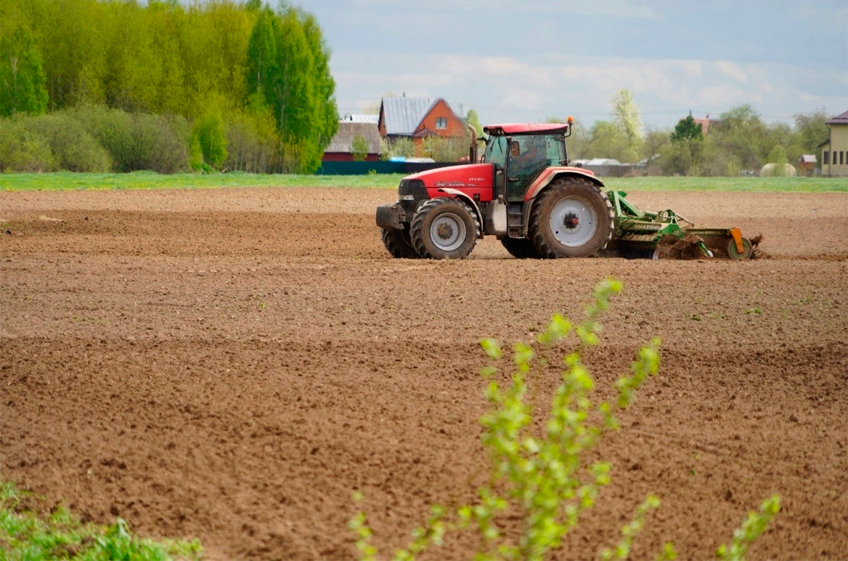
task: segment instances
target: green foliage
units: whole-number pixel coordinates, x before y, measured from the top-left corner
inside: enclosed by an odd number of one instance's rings
[[[649,128],[646,133],[643,141],[640,155],[648,162],[646,164],[650,166],[661,153],[663,149],[670,141],[670,132],[663,130],[657,130]]]
[[[214,168],[220,168],[221,164],[227,159],[227,142],[224,130],[223,122],[220,113],[215,112],[211,112],[202,117],[195,125],[192,134],[196,139],[201,151],[204,163]]]
[[[283,3],[277,13],[257,2],[241,4],[229,0],[189,4],[171,1],[119,2],[104,0],[6,0],[0,7],[0,84],[13,84],[15,88],[0,87],[0,116],[26,111],[31,113],[101,104],[130,113],[177,115],[207,125],[210,108],[227,114],[231,112],[264,113],[257,105],[271,110],[276,133],[270,134],[254,119],[237,119],[242,124],[228,135],[227,118],[213,128],[213,144],[204,148],[202,139],[197,143],[218,166],[229,160],[219,148],[227,136],[239,137],[238,169],[260,167],[267,171],[286,170],[311,172],[318,168],[323,151],[337,131],[337,109],[334,96],[335,84],[329,69],[330,53],[316,19],[311,14]],[[191,143],[187,136],[181,155],[187,153]],[[18,68],[13,80],[8,79],[13,68]],[[272,144],[275,155],[266,154]],[[20,58],[17,67],[8,63]]]
[[[602,561],[623,560],[628,558],[631,550],[633,538],[644,526],[645,517],[648,512],[659,507],[661,501],[655,496],[649,495],[646,499],[637,509],[631,522],[622,527],[621,532],[622,537],[620,541],[614,549],[605,549],[601,552],[601,556]],[[669,555],[669,550],[673,553],[673,547],[669,542],[664,550],[663,555]]]
[[[477,113],[474,109],[469,109],[466,116],[466,120],[470,125],[474,127],[478,138],[484,135],[483,127],[480,121],[479,117]]]
[[[368,141],[363,137],[359,135],[355,135],[351,143],[351,148],[352,156],[354,161],[365,161],[369,148]]]
[[[498,372],[495,366],[486,367],[482,375],[491,380],[485,392],[492,409],[480,419],[484,429],[481,439],[492,462],[491,482],[478,488],[478,503],[461,506],[451,511],[435,505],[425,525],[413,531],[413,539],[408,547],[395,552],[395,560],[411,560],[430,544],[440,545],[446,531],[475,528],[485,544],[474,558],[480,561],[502,559],[542,560],[551,549],[559,546],[564,535],[577,525],[580,515],[593,506],[599,487],[609,483],[610,465],[602,461],[589,462],[586,457],[606,431],[619,428],[613,410],[627,407],[632,401],[633,393],[649,375],[655,374],[659,368],[658,340],[643,348],[631,366],[631,375],[623,376],[616,382],[618,397],[614,406],[607,402],[594,403],[590,397],[595,382],[582,361],[583,351],[600,343],[598,317],[609,307],[609,299],[623,288],[620,282],[608,278],[596,287],[584,320],[578,325],[559,315],[553,317],[546,331],[538,336],[537,344],[543,351],[569,337],[576,338],[574,350],[565,356],[561,384],[555,389],[547,419],[538,430],[533,418],[533,408],[527,401],[527,377],[540,362],[533,346],[516,344],[513,355],[514,369],[508,384],[504,385],[494,379]],[[377,552],[370,543],[364,514],[358,514],[350,524],[359,536],[358,545],[366,558],[373,559]],[[645,512],[659,503],[655,497],[649,497],[632,523],[623,530],[626,538],[615,551],[629,550],[631,535],[642,525]],[[503,534],[501,521],[506,511],[517,512],[522,520],[523,533],[516,542]],[[502,360],[503,353],[497,341],[488,339],[481,342],[484,351],[495,362]]]
[[[387,161],[394,157],[399,157],[410,158],[414,156],[415,152],[415,147],[413,141],[409,138],[400,138],[389,140],[381,138],[381,159]]]
[[[790,161],[796,161],[798,157],[807,154],[817,155],[820,151],[819,144],[829,138],[829,129],[825,123],[830,117],[824,109],[819,109],[808,114],[798,114],[794,116],[796,134],[791,144],[794,151],[788,154]],[[821,163],[819,160],[819,168]]]
[[[724,561],[744,561],[746,553],[751,545],[767,528],[773,517],[778,513],[780,506],[780,500],[778,495],[774,495],[761,504],[759,512],[750,512],[742,526],[734,531],[732,540],[729,546],[724,544],[717,549],[717,559]]]
[[[27,117],[20,120],[22,126],[45,141],[54,157],[57,168],[78,172],[105,172],[111,170],[111,161],[108,153],[86,129],[81,123],[66,113],[55,113],[36,117]]]
[[[48,517],[31,512],[20,512],[18,505],[23,494],[10,483],[4,483],[0,488],[0,559],[11,561],[45,561],[53,559],[66,559],[76,561],[166,561],[174,559],[195,560],[202,558],[203,550],[198,541],[176,541],[168,540],[158,543],[152,540],[133,537],[125,521],[119,517],[114,525],[107,527],[82,524],[70,513],[60,506]]]
[[[615,124],[628,140],[631,149],[637,148],[642,137],[642,123],[638,107],[631,92],[627,89],[620,89],[614,95],[611,101],[613,109],[612,113]]]
[[[770,151],[767,157],[767,163],[783,164],[787,164],[788,160],[785,148],[781,145],[778,144]]]
[[[189,134],[187,120],[178,116],[168,117],[141,113],[131,114],[119,109],[107,109],[102,106],[84,106],[73,109],[69,113],[85,126],[88,130],[110,154],[113,164],[113,172],[129,172],[143,170],[152,170],[161,173],[173,173],[186,169],[188,156],[187,146]]]
[[[229,111],[225,117],[225,131],[227,147],[227,157],[224,163],[225,168],[230,171],[241,171],[255,173],[268,173],[279,172],[281,168],[280,153],[280,141],[274,117],[268,109],[263,104],[256,104],[243,111]]]
[[[788,160],[785,149],[782,145],[778,144],[770,151],[767,157],[767,163],[774,163],[773,175],[778,176],[782,176],[787,174],[787,169]]]
[[[445,137],[431,136],[424,139],[420,146],[417,154],[421,157],[428,157],[437,162],[457,162],[468,157],[471,140],[469,136],[455,137]]]
[[[584,136],[579,129],[573,129],[575,133],[585,137],[581,144],[579,154],[576,150],[572,157],[590,158],[613,158],[623,163],[628,162],[635,162],[638,158],[637,144],[630,140],[622,129],[612,122],[606,121],[596,121]]]
[[[473,529],[481,536],[481,544],[473,559],[477,561],[542,561],[554,549],[561,546],[563,537],[578,524],[581,515],[593,507],[600,487],[610,483],[610,465],[602,460],[589,461],[590,454],[605,433],[620,428],[613,411],[629,407],[640,384],[659,369],[659,339],[654,339],[639,351],[631,367],[631,374],[619,377],[615,384],[616,400],[596,402],[590,396],[596,382],[581,360],[587,348],[599,345],[601,328],[598,318],[608,309],[610,298],[621,291],[622,283],[607,278],[596,286],[582,322],[575,324],[563,316],[555,315],[545,331],[537,337],[536,346],[518,343],[514,346],[512,375],[506,379],[500,376],[496,365],[504,356],[500,345],[493,339],[481,340],[481,347],[493,363],[480,373],[489,381],[485,394],[491,409],[479,420],[483,426],[481,440],[491,459],[491,473],[488,481],[478,489],[476,502],[449,509],[439,505],[432,506],[430,517],[414,531],[407,547],[396,550],[392,558],[396,561],[412,561],[428,547],[441,545],[447,532]],[[534,419],[534,408],[528,401],[527,377],[536,376],[533,369],[545,365],[547,354],[555,345],[568,338],[573,340],[573,350],[563,358],[564,369],[559,386],[554,391],[547,417],[541,424]],[[750,543],[764,531],[777,509],[777,496],[764,503],[759,515],[752,514],[734,536],[732,546],[719,548],[719,558],[741,561]],[[644,526],[648,512],[659,507],[660,499],[649,494],[629,522],[621,528],[621,539],[615,547],[602,550],[602,561],[623,560],[629,558],[634,537]],[[371,541],[373,534],[364,512],[359,512],[347,525],[356,535],[361,560],[377,560],[379,552]],[[522,533],[516,540],[504,533],[504,521],[520,518]],[[678,556],[671,543],[666,543],[656,559],[664,561],[674,560]],[[361,501],[362,495],[357,492],[354,498]]]
[[[313,172],[319,167],[324,148],[328,145],[338,128],[337,110],[334,96],[335,84],[329,70],[329,51],[314,17],[300,10],[287,8],[277,15],[267,8],[261,11],[253,27],[247,49],[247,77],[248,93],[257,96],[274,112],[281,138],[281,153],[283,170],[289,172]]]
[[[80,172],[133,171],[145,169],[166,173],[173,173],[185,169],[187,160],[188,127],[184,118],[176,116],[169,117],[139,113],[131,114],[118,109],[84,105],[76,108],[33,117],[19,115],[15,118],[0,120],[0,131],[7,133],[0,136],[0,171],[50,171],[60,169]]]
[[[680,140],[673,141],[668,145],[662,153],[660,163],[666,173],[671,174],[684,175],[688,176],[699,175],[701,169],[704,146],[703,140],[692,138],[688,138]]]
[[[48,96],[45,86],[46,79],[42,67],[41,54],[33,38],[29,28],[25,25],[19,25],[11,36],[0,40],[0,116],[9,116],[21,112],[37,115],[43,113],[47,108]]]
[[[48,172],[56,169],[56,162],[48,144],[43,138],[27,128],[20,119],[0,120],[0,172],[22,172],[35,173]]]
[[[670,138],[672,142],[679,142],[691,140],[702,140],[703,136],[702,125],[696,122],[690,113],[686,118],[680,120],[671,134]]]

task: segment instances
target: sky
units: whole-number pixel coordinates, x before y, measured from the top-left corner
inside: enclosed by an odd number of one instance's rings
[[[475,108],[483,123],[532,122],[570,115],[587,126],[597,120],[610,119],[610,100],[616,91],[625,87],[633,93],[646,127],[669,128],[691,111],[695,117],[716,116],[734,106],[749,102],[766,122],[792,122],[793,115],[824,108],[832,116],[848,110],[848,0],[787,1],[771,0],[656,0],[421,0],[307,0],[291,2],[316,15],[332,53],[331,63],[340,115],[363,112],[387,93],[445,98],[458,114]]]

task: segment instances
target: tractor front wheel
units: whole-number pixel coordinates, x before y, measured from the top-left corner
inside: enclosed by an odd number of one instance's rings
[[[471,253],[477,241],[479,226],[476,214],[462,201],[449,198],[438,198],[428,200],[420,205],[411,222],[410,234],[412,245],[421,257],[436,259],[463,259]]]
[[[605,248],[612,236],[614,229],[614,215],[612,206],[605,192],[589,181],[579,178],[565,178],[556,180],[535,200],[530,216],[528,233],[538,254],[544,258],[579,257],[588,257],[596,255]]]
[[[386,248],[393,257],[398,258],[418,258],[420,257],[412,245],[409,237],[409,233],[408,229],[401,230],[395,229],[382,229],[382,240]]]

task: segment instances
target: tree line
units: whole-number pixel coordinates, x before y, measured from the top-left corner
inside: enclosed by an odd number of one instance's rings
[[[792,125],[781,123],[766,123],[750,104],[734,106],[714,118],[707,131],[690,115],[681,119],[673,129],[658,129],[643,126],[635,100],[629,90],[619,90],[611,100],[611,120],[598,120],[588,128],[575,123],[569,145],[569,158],[574,159],[613,158],[623,163],[645,163],[654,173],[706,176],[735,176],[749,173],[758,174],[763,165],[769,163],[782,164],[795,162],[804,154],[818,155],[820,143],[828,138],[828,129],[824,122],[830,117],[824,109],[802,114],[795,114]],[[561,118],[553,117],[550,121],[561,122]]]
[[[330,52],[314,15],[283,3],[275,12],[257,0],[242,4],[229,0],[216,0],[183,6],[176,0],[152,0],[144,7],[135,1],[83,0],[3,0],[0,4],[0,121],[3,148],[0,152],[0,170],[59,166],[56,125],[83,129],[107,154],[107,168],[119,171],[125,168],[111,143],[101,141],[108,131],[96,131],[78,118],[93,111],[102,117],[99,124],[122,128],[122,134],[131,134],[138,123],[150,121],[151,116],[161,116],[156,129],[171,142],[175,138],[185,145],[186,158],[178,168],[205,167],[252,171],[314,171],[338,126],[334,81],[329,70]],[[105,161],[98,157],[77,167],[102,169]],[[44,158],[40,167],[37,155]]]

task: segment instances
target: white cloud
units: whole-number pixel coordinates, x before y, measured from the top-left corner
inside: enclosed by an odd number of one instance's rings
[[[609,118],[611,96],[620,88],[630,88],[641,108],[645,124],[669,127],[691,110],[697,115],[709,113],[716,115],[736,105],[750,103],[768,120],[783,119],[824,106],[835,114],[848,107],[844,86],[845,78],[829,70],[781,65],[736,64],[725,61],[634,59],[619,57],[550,56],[543,58],[425,55],[411,58],[386,54],[335,55],[333,59],[340,109],[345,112],[361,109],[351,105],[369,97],[362,91],[368,88],[376,101],[384,91],[445,97],[456,110],[475,108],[484,121],[537,121],[553,115],[582,115],[584,123]],[[815,92],[832,91],[830,95]]]
[[[738,64],[727,61],[716,61],[714,64],[717,69],[723,74],[735,79],[740,82],[747,82],[747,75]]]

